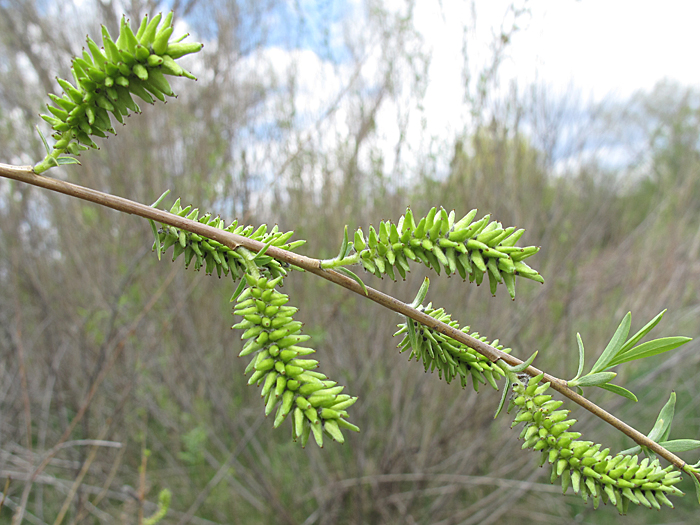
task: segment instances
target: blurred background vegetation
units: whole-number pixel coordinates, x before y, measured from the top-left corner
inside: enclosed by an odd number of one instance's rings
[[[70,79],[70,60],[104,21],[114,35],[123,9],[132,20],[172,6],[181,24],[206,46],[198,57],[185,59],[200,80],[172,82],[179,99],[130,118],[127,127],[82,158],[82,167],[53,170],[48,174],[149,204],[166,189],[199,208],[253,224],[276,223],[309,241],[301,252],[320,258],[335,255],[345,223],[353,228],[400,216],[408,204],[421,215],[436,204],[463,214],[475,207],[505,223],[528,229],[522,241],[543,247],[532,263],[546,277],[546,285],[520,281],[517,299],[443,278],[433,278],[428,300],[451,311],[455,319],[527,356],[539,349],[538,366],[561,378],[573,377],[576,367],[575,333],[580,332],[594,361],[626,312],[632,310],[634,331],[664,308],[669,310],[654,335],[700,335],[700,91],[668,82],[627,99],[587,105],[574,90],[561,94],[540,85],[502,87],[497,72],[525,10],[515,5],[484,56],[471,55],[476,18],[464,21],[463,106],[464,126],[446,139],[430,132],[431,115],[423,105],[429,78],[430,48],[415,27],[413,3],[290,2],[241,0],[99,1],[0,0],[0,161],[31,165],[44,156],[34,125],[57,76]],[[537,455],[523,451],[507,416],[492,420],[501,393],[485,388],[478,394],[425,375],[421,366],[398,355],[392,335],[400,318],[310,275],[296,274],[284,281],[326,372],[360,398],[350,418],[363,429],[345,444],[303,448],[291,441],[288,424],[276,431],[264,416],[258,389],[245,386],[238,334],[230,331],[232,282],[187,271],[151,255],[152,234],[146,221],[0,179],[0,488],[11,478],[0,522],[8,523],[35,468],[76,419],[70,440],[98,439],[121,443],[121,448],[77,446],[62,448],[33,482],[24,522],[53,524],[62,506],[68,505],[63,523],[136,523],[141,499],[149,516],[163,487],[174,493],[166,523],[221,524],[225,523],[314,524],[355,523],[461,524],[494,523],[696,523],[698,509],[689,480],[680,487],[689,495],[658,513],[635,507],[623,518],[610,506],[597,510],[549,483],[549,470],[536,468]],[[698,437],[700,422],[698,342],[690,342],[673,355],[626,366],[617,381],[639,394],[638,404],[593,391],[592,399],[646,434],[672,389],[679,395],[672,437]],[[630,440],[580,411],[574,411],[587,438],[619,450],[631,446]],[[425,274],[418,267],[403,284],[367,278],[367,283],[410,302]]]

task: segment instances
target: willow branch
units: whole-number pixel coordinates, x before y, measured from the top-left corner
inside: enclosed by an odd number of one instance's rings
[[[122,212],[149,219],[212,239],[232,249],[242,247],[256,252],[265,247],[263,243],[191,220],[130,200],[34,173],[32,166],[13,166],[0,164],[0,176],[12,179],[94,203]],[[265,253],[278,260],[296,266],[345,288],[399,314],[408,317],[473,349],[494,362],[501,359],[513,367],[522,364],[521,360],[509,354],[505,353],[394,298],[370,287],[366,287],[366,291],[354,280],[335,271],[322,269],[320,260],[308,257],[270,246]],[[641,446],[646,447],[681,470],[687,463],[643,434],[568,387],[566,381],[545,373],[544,380],[550,382],[553,389],[626,435]],[[543,372],[531,365],[524,372],[533,377]],[[694,473],[696,477],[700,480],[700,473]]]

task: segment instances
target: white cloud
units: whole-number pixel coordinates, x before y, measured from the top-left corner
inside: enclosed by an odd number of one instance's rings
[[[504,92],[512,79],[522,88],[534,82],[553,87],[553,95],[578,90],[584,99],[600,100],[613,93],[625,98],[638,89],[649,89],[662,78],[672,78],[687,84],[700,84],[700,69],[691,66],[690,57],[697,39],[694,26],[700,17],[700,3],[675,1],[659,4],[655,2],[620,0],[613,2],[597,0],[539,0],[526,3],[532,13],[517,20],[522,29],[516,33],[507,52],[500,76]],[[466,29],[467,52],[472,73],[478,71],[490,60],[492,39],[512,23],[511,1],[476,2],[476,20],[472,20],[471,3],[458,0],[444,0],[440,2],[416,2],[414,17],[416,28],[424,38],[425,50],[431,53],[430,78],[420,114],[414,112],[406,129],[401,130],[397,121],[409,93],[399,93],[397,101],[386,100],[377,116],[378,137],[372,142],[381,149],[385,158],[384,173],[392,173],[396,161],[394,148],[401,132],[407,137],[401,160],[410,168],[419,162],[417,155],[429,155],[429,147],[441,149],[469,124],[469,107],[464,103],[463,50]],[[279,98],[272,98],[259,118],[273,120],[279,113],[279,101],[285,97],[284,80],[291,68],[295,69],[297,82],[295,94],[296,110],[295,127],[326,151],[347,138],[352,131],[347,124],[356,121],[357,110],[351,97],[344,97],[330,119],[315,127],[354,73],[349,65],[331,63],[309,49],[294,50],[272,47],[261,50],[239,65],[239,74],[253,77],[272,72],[281,82]],[[276,170],[269,164],[270,148],[293,149],[294,144],[271,144],[262,138],[254,148],[262,172]],[[363,67],[362,78],[371,80],[381,59],[382,48],[377,48]],[[449,160],[449,151],[432,151],[438,159],[437,172],[446,171]],[[339,25],[331,29],[335,39],[341,34]],[[397,9],[405,9],[403,2]]]
[[[530,4],[532,16],[528,29],[514,38],[509,72],[524,83],[538,79],[563,88],[571,82],[586,94],[590,93],[599,100],[612,93],[624,98],[639,89],[649,89],[662,78],[671,78],[685,84],[700,84],[700,70],[692,64],[698,40],[697,22],[700,18],[700,2],[670,1],[664,2],[617,0],[613,2],[598,0],[540,0]]]

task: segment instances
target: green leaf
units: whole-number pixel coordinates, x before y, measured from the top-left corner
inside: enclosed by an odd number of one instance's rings
[[[153,246],[153,250],[157,250],[157,256],[159,261],[161,260],[162,248],[158,234],[156,225],[154,221],[148,218],[155,240]]]
[[[633,447],[632,447],[619,452],[618,455],[633,455],[637,454],[641,452],[642,448],[642,447],[638,445]]]
[[[180,197],[178,197],[171,207],[172,208],[168,211],[173,214],[178,214],[182,210],[181,205],[181,201]],[[162,194],[159,200],[162,199],[163,195]],[[155,203],[151,206],[153,207],[156,205]]]
[[[345,267],[336,267],[335,270],[349,277],[359,284],[362,288],[366,296],[368,296],[368,291],[363,281],[353,272]]]
[[[700,503],[700,482],[697,477],[689,467],[687,464],[683,469],[685,472],[689,474],[692,479],[693,479],[696,491],[696,496],[698,500],[698,503]]]
[[[39,134],[42,141],[46,150],[48,156],[52,152],[43,134],[40,129],[36,125],[35,128]]]
[[[580,333],[576,334],[577,339],[579,354],[579,360],[577,373],[573,380],[575,380],[579,378],[583,372],[583,370],[585,363],[585,354],[584,347]]]
[[[512,382],[509,374],[506,374],[506,379],[505,384],[503,388],[503,393],[495,414],[493,419],[496,419],[502,410],[505,404],[505,401],[508,395]]]
[[[684,452],[700,448],[700,440],[684,439],[680,439],[676,440],[664,441],[658,443],[671,452],[676,453]]]
[[[627,362],[660,354],[674,349],[690,341],[692,338],[677,336],[673,337],[662,338],[646,342],[630,350],[623,355],[617,357],[608,365],[611,367]]]
[[[56,160],[59,166],[60,165],[65,165],[76,164],[80,165],[80,163],[76,158],[67,156],[58,156]]]
[[[267,242],[255,256],[252,260],[258,262],[258,264],[263,265],[268,264],[272,260],[268,261],[265,257],[264,259],[265,254],[268,249],[274,242],[274,237]]]
[[[631,338],[625,343],[618,353],[618,357],[624,354],[634,347],[639,341],[643,337],[648,333],[659,323],[663,316],[666,310],[664,310],[658,314],[641,329]]]
[[[275,259],[267,255],[258,253],[252,260],[256,263],[259,267],[266,266],[272,262]],[[261,250],[266,250],[268,246],[264,246]]]
[[[527,360],[519,365],[514,366],[506,365],[507,369],[511,372],[517,374],[522,372],[530,366],[539,352],[535,351]]]
[[[599,387],[626,398],[632,401],[637,402],[638,400],[636,396],[630,391],[623,387],[613,384],[607,383],[602,385],[599,385]]]
[[[418,342],[417,336],[413,319],[406,317],[406,319],[408,330],[409,341],[413,352],[417,358],[421,358],[420,346]]]
[[[161,195],[152,205],[151,203],[151,207],[157,207],[170,192],[169,188],[168,190],[167,188]]]
[[[423,282],[414,300],[410,305],[412,308],[416,308],[422,304],[427,294],[430,282],[428,278],[426,277]]]
[[[148,219],[154,236],[155,237],[154,248],[158,250],[157,254],[159,262],[161,259],[161,248],[160,239],[158,235],[157,228],[155,223],[152,219]],[[161,195],[150,207],[157,207],[169,193],[171,191],[167,188]]]
[[[574,381],[567,382],[570,388],[575,386],[584,387],[599,386],[603,385],[607,383],[616,377],[617,373],[613,372],[600,372],[588,374]]]
[[[345,228],[343,241],[342,241],[338,256],[337,255],[337,260],[340,260],[344,259],[349,251],[348,234],[348,228],[346,224]]]
[[[631,314],[629,311],[621,322],[612,338],[599,358],[596,362],[591,370],[591,374],[603,371],[610,367],[609,363],[613,360],[623,346],[631,325]]]
[[[239,283],[230,300],[230,302],[235,302],[245,288],[247,282],[245,277],[242,277]]]
[[[676,396],[675,392],[672,392],[667,402],[661,410],[653,427],[647,437],[653,441],[657,442],[660,440],[665,440],[669,437],[671,425],[675,411],[675,406]]]

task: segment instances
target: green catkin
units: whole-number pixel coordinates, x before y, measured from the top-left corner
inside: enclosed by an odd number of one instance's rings
[[[89,52],[85,50],[81,58],[74,58],[72,69],[75,85],[63,79],[56,80],[64,92],[63,97],[48,95],[57,107],[47,106],[50,114],[40,116],[53,127],[56,142],[52,149],[43,160],[34,167],[35,173],[41,173],[61,163],[63,153],[79,155],[82,150],[98,147],[89,136],[106,137],[108,133],[115,134],[108,111],[119,123],[124,123],[124,117],[131,111],[139,114],[140,109],[131,96],[135,95],[148,103],[153,103],[154,97],[162,101],[175,95],[164,75],[181,76],[194,79],[193,75],[176,64],[173,59],[200,51],[204,45],[200,43],[168,44],[173,31],[171,12],[161,21],[161,15],[155,15],[148,24],[148,16],[143,18],[140,40],[133,32],[125,17],[121,18],[120,33],[115,42],[103,25],[102,32],[103,48],[88,37],[87,41]],[[173,55],[167,55],[172,48]]]
[[[358,399],[341,393],[344,388],[315,370],[318,362],[303,358],[315,351],[302,345],[310,336],[300,333],[302,325],[292,319],[297,309],[287,305],[289,297],[276,289],[287,272],[287,268],[272,257],[228,248],[215,241],[169,226],[162,226],[155,247],[162,253],[173,246],[173,260],[185,253],[186,267],[194,261],[195,269],[206,268],[207,273],[230,274],[234,280],[243,277],[247,286],[238,294],[234,313],[242,319],[232,327],[244,330],[243,337],[246,341],[239,355],[251,357],[245,373],[251,375],[247,383],[260,385],[267,416],[275,413],[273,427],[279,427],[289,414],[293,414],[292,437],[305,446],[312,434],[318,445],[322,447],[324,435],[342,443],[344,439],[341,429],[360,430],[348,420],[346,410]],[[614,504],[622,515],[626,513],[630,502],[657,509],[662,504],[673,507],[667,496],[684,494],[674,486],[681,480],[679,471],[661,467],[658,459],[639,461],[637,456],[609,455],[609,450],[589,441],[582,441],[580,433],[570,431],[575,419],[567,419],[568,411],[559,409],[562,403],[548,395],[549,383],[539,385],[539,376],[525,382],[515,381],[511,405],[518,408],[512,427],[524,422],[521,436],[523,447],[540,452],[540,465],[551,464],[551,482],[560,478],[564,494],[571,488],[586,501],[591,498],[596,509],[601,502]],[[507,373],[473,349],[426,326],[409,321],[400,325],[395,335],[404,335],[399,347],[401,352],[411,349],[409,359],[422,360],[425,370],[437,371],[448,383],[458,377],[464,388],[470,381],[477,392],[480,384],[489,384],[497,389],[496,380]],[[178,199],[170,210],[174,214],[291,251],[304,241],[290,241],[293,232],[280,233],[276,226],[270,230],[264,225],[256,229],[235,222],[226,227],[221,219],[207,214],[198,219],[198,210],[182,208]],[[403,237],[413,227],[433,234],[451,231],[435,224],[435,213],[432,222],[423,217],[417,227],[404,216],[398,228],[388,223],[376,231],[372,228],[366,244],[381,252],[381,242],[396,241],[400,231]],[[461,327],[441,308],[436,310],[430,305],[417,307],[433,318],[465,333],[469,333],[469,327]],[[485,218],[475,224],[469,223],[470,235],[482,234],[489,219]],[[510,239],[514,244],[519,236],[514,232],[501,241],[507,249]],[[503,231],[495,236],[481,236],[486,241],[503,238]],[[249,273],[252,264],[262,277],[255,278]],[[490,345],[505,352],[510,352],[495,340]],[[486,343],[487,338],[475,332],[471,336]],[[519,259],[517,267],[527,272]],[[498,225],[485,232],[491,235]],[[364,242],[361,233],[355,236]]]
[[[185,255],[185,267],[192,265],[196,271],[204,267],[207,274],[213,274],[215,270],[218,276],[230,274],[233,280],[237,280],[246,273],[246,262],[243,254],[216,241],[170,226],[163,225],[158,232],[158,240],[154,245],[154,250],[160,249],[162,255],[173,246],[173,261],[183,254]],[[236,220],[226,227],[220,218],[206,215],[198,219],[198,209],[188,215],[189,220],[197,220],[204,224],[221,229],[227,232],[236,233],[272,246],[292,251],[306,242],[299,240],[289,242],[294,232],[279,232],[276,226],[268,231],[266,226],[253,231],[252,227],[242,228]],[[287,273],[285,265],[267,255],[256,256],[255,264],[272,279],[284,277]],[[275,306],[281,314],[289,312],[280,308],[289,298],[276,297],[269,306]],[[169,212],[179,215],[188,210],[182,208],[178,198]],[[257,308],[242,315],[258,313]],[[258,323],[262,322],[262,316]]]
[[[280,279],[256,278],[247,273],[245,277],[248,287],[238,298],[233,314],[243,316],[243,321],[232,328],[247,328],[241,339],[248,339],[239,356],[252,356],[245,373],[252,373],[248,383],[262,385],[261,394],[265,401],[265,414],[270,415],[277,409],[273,425],[275,429],[294,411],[293,438],[296,442],[300,437],[303,447],[312,433],[318,446],[323,447],[323,434],[343,444],[344,438],[341,428],[360,430],[344,419],[349,414],[344,410],[354,404],[357,399],[341,393],[344,388],[321,373],[313,371],[318,365],[317,361],[304,357],[313,353],[313,349],[300,346],[307,336],[299,335],[300,323],[293,321],[291,316],[279,316],[279,304],[287,302],[289,297],[275,289]],[[292,344],[286,344],[288,338],[295,338]],[[265,234],[263,229],[258,235]]]
[[[662,468],[658,459],[638,461],[638,456],[609,455],[609,449],[601,450],[601,445],[579,439],[581,434],[569,430],[576,420],[572,419],[565,420],[568,411],[556,410],[562,402],[550,400],[552,396],[544,395],[551,384],[538,385],[542,375],[523,381],[514,382],[511,404],[518,408],[512,427],[525,422],[520,438],[524,440],[523,449],[530,448],[541,453],[542,464],[548,462],[551,466],[551,482],[561,479],[563,494],[570,487],[586,501],[591,498],[596,509],[601,502],[614,504],[621,514],[625,514],[630,502],[659,510],[661,503],[673,508],[668,496],[683,496],[682,492],[673,485],[681,481],[680,472],[672,468]]]
[[[498,391],[496,380],[504,374],[501,368],[491,363],[488,359],[471,348],[428,327],[414,322],[415,339],[412,344],[408,323],[401,323],[398,330],[393,336],[404,335],[403,339],[398,346],[401,352],[411,350],[409,360],[414,358],[418,361],[423,361],[425,372],[437,370],[439,376],[449,383],[457,377],[464,389],[470,381],[477,392],[480,384],[488,384]],[[459,323],[451,318],[442,308],[435,310],[430,302],[427,306],[421,306],[417,308],[437,320],[445,323],[468,334],[470,329],[467,325],[459,329]],[[505,348],[496,341],[491,342],[498,350],[509,353],[511,349]],[[486,337],[481,337],[478,333],[474,332],[470,336],[486,341]]]
[[[477,210],[473,210],[458,222],[454,223],[454,212],[448,213],[442,208],[433,207],[427,215],[416,222],[409,207],[396,225],[390,221],[381,222],[377,231],[371,225],[367,237],[360,228],[354,234],[355,248],[359,256],[358,260],[367,271],[379,277],[386,275],[395,280],[396,272],[404,278],[409,268],[408,260],[419,261],[439,273],[444,270],[448,275],[458,273],[462,279],[479,284],[488,276],[491,291],[495,295],[498,284],[505,284],[511,297],[515,298],[515,280],[519,276],[542,283],[544,279],[538,272],[521,261],[539,252],[539,246],[519,247],[514,246],[524,231],[510,227],[504,229],[500,222],[491,221],[488,215],[479,220],[474,220]]]

